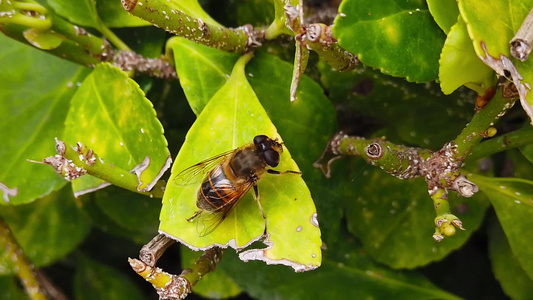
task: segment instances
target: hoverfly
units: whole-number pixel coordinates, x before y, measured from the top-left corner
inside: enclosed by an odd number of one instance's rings
[[[265,222],[265,232],[266,230],[266,217],[259,200],[259,194],[257,184],[266,173],[275,174],[291,173],[296,174],[301,174],[301,172],[288,170],[283,172],[271,169],[278,165],[283,148],[282,143],[272,139],[265,135],[258,135],[253,138],[253,143],[247,144],[205,160],[180,172],[174,180],[177,185],[186,185],[194,183],[196,178],[202,175],[202,181],[197,193],[197,200],[196,205],[198,209],[187,221],[197,220],[197,229],[200,236],[205,236],[211,233],[219,226],[238,203],[253,186],[255,198]]]

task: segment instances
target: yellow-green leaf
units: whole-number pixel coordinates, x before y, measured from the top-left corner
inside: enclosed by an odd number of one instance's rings
[[[451,27],[441,53],[439,64],[439,77],[441,88],[444,94],[450,94],[464,84],[469,84],[468,86],[482,94],[484,90],[491,86],[496,79],[493,70],[483,63],[476,54],[472,45],[470,38],[468,34],[466,25],[461,17],[460,17],[455,25]]]
[[[188,167],[208,158],[251,142],[256,135],[263,134],[282,141],[276,130],[245,77],[244,66],[250,55],[242,57],[236,64],[231,76],[226,83],[211,99],[189,131],[187,137],[172,169],[172,174],[163,199],[163,206],[160,218],[160,231],[196,250],[208,249],[216,245],[241,249],[262,238],[264,222],[258,207],[252,196],[252,192],[245,196],[216,230],[206,236],[200,237],[195,222],[186,221],[197,211],[196,201],[199,184],[179,185],[174,182],[176,175]],[[264,242],[269,246],[264,249],[253,249],[241,253],[241,260],[263,260],[270,264],[283,264],[288,265],[299,271],[313,269],[319,266],[321,261],[321,244],[319,228],[312,223],[316,217],[316,210],[307,186],[300,176],[295,174],[273,175],[267,174],[258,184],[260,199],[266,215],[268,226],[268,235]],[[277,170],[300,170],[292,159],[289,150],[285,148]]]
[[[99,64],[82,84],[72,100],[72,105],[65,122],[66,127],[63,137],[69,144],[74,145],[79,141],[91,149],[102,159],[124,170],[129,171],[144,162],[148,164],[144,170],[136,172],[139,180],[138,190],[150,190],[168,167],[170,163],[170,155],[163,132],[163,127],[157,118],[151,102],[144,95],[138,84],[117,68],[107,64]],[[98,186],[101,182],[93,183]]]

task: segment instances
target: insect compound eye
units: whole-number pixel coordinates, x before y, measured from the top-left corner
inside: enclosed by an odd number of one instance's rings
[[[279,163],[280,156],[279,153],[272,149],[269,149],[262,153],[262,154],[265,161],[268,165],[272,167],[276,167]]]
[[[272,147],[272,144],[270,138],[269,138],[265,135],[259,135],[254,138],[254,143],[256,147],[259,152],[263,152]]]
[[[254,145],[258,146],[259,145],[261,144],[269,138],[265,135],[258,135],[254,137]]]

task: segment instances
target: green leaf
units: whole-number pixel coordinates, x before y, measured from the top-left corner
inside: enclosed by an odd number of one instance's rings
[[[461,247],[481,224],[488,202],[477,195],[468,199],[457,197],[454,193],[450,194],[452,212],[460,218],[466,231],[459,232],[453,237],[437,243],[431,238],[434,231],[434,209],[430,198],[427,192],[427,185],[423,179],[404,181],[397,179],[377,168],[366,166],[361,161],[360,168],[361,172],[352,178],[353,188],[357,192],[355,198],[346,198],[346,216],[349,230],[361,240],[368,254],[378,261],[394,268],[406,268],[410,269],[440,260],[452,251]]]
[[[530,181],[517,178],[492,178],[476,175],[469,176],[469,179],[478,185],[481,191],[486,194],[492,204],[509,243],[512,251],[529,277],[533,280],[533,249],[530,245],[530,242],[533,238],[533,217],[533,181]]]
[[[493,70],[481,61],[475,52],[468,34],[466,25],[461,17],[456,24],[451,28],[442,51],[440,59],[439,77],[441,88],[444,94],[450,94],[462,85],[466,84],[475,88],[478,93],[483,94],[483,91],[492,86],[496,78]]]
[[[516,257],[512,252],[508,242],[502,229],[495,221],[491,228],[489,238],[489,252],[494,276],[497,278],[506,294],[513,299],[528,299],[533,293],[533,280],[525,273]]]
[[[295,273],[286,268],[275,266],[267,266],[254,262],[240,264],[232,253],[226,253],[219,266],[222,270],[231,275],[238,285],[254,298],[261,299],[399,299],[458,299],[458,298],[438,288],[423,276],[413,271],[399,271],[391,270],[376,263],[365,254],[365,250],[355,244],[353,239],[341,235],[342,242],[335,247],[328,246],[322,266],[314,271],[302,273]]]
[[[227,81],[231,73],[233,66],[239,57],[239,54],[226,52],[210,47],[204,46],[180,37],[172,37],[167,43],[167,47],[172,48],[177,74],[180,79],[180,83],[194,113],[198,115],[213,96]]]
[[[487,45],[488,53],[492,56],[498,58],[502,54],[510,58],[509,42],[518,30],[533,5],[533,0],[494,0],[489,2],[481,0],[459,0],[458,3],[460,12],[467,25],[477,54],[484,57],[485,54],[481,47],[480,42],[483,41]]]
[[[197,284],[192,287],[194,293],[206,298],[215,299],[224,299],[234,297],[240,294],[241,290],[237,285],[224,271],[218,268],[216,270],[205,275],[201,279]],[[202,254],[202,252],[193,251],[184,246],[180,248],[182,266],[191,266]]]
[[[530,59],[524,62],[519,61],[510,55],[510,48],[509,43],[520,27],[533,6],[533,0],[497,0],[488,2],[481,0],[468,1],[460,0],[458,2],[460,11],[463,18],[467,24],[470,36],[473,41],[475,52],[482,57],[487,57],[481,46],[482,42],[486,44],[488,54],[496,59],[500,59],[500,54],[509,58],[523,78],[522,83],[533,86],[533,60]],[[522,105],[533,121],[533,93],[528,92],[523,100],[521,94]]]
[[[96,8],[99,16],[105,25],[109,27],[129,27],[148,26],[152,24],[139,18],[127,12],[122,6],[120,1],[96,0]]]
[[[85,77],[87,69],[78,66],[9,39],[0,34],[0,64],[5,71],[0,73],[0,133],[4,140],[0,149],[0,160],[4,162],[0,167],[0,183],[5,185],[10,189],[17,189],[16,196],[10,196],[2,189],[3,199],[0,204],[18,204],[27,203],[32,201],[62,187],[67,182],[57,175],[51,167],[28,162],[27,159],[39,161],[48,156],[55,154],[53,139],[61,134],[70,99],[77,89],[77,83]]]
[[[102,264],[85,256],[79,255],[77,260],[79,263],[74,276],[74,289],[75,299],[79,300],[106,299],[112,300],[117,299],[144,299],[142,292],[137,285],[133,282],[124,274],[108,266]]]
[[[529,145],[528,146],[519,148],[520,152],[516,149],[513,149],[506,152],[506,158],[510,160],[514,166],[513,170],[514,172],[513,177],[520,178],[533,181],[533,155],[530,160],[527,156],[527,152],[523,151],[529,149],[533,150],[533,146]],[[525,125],[529,127],[529,124]]]
[[[17,282],[17,278],[14,276],[0,276],[0,298],[4,300],[22,300],[29,299],[27,295],[22,291]]]
[[[365,65],[380,69],[383,73],[400,77],[406,77],[408,81],[425,82],[437,79],[438,71],[438,61],[441,49],[444,43],[445,35],[434,22],[424,1],[395,1],[391,0],[374,2],[370,2],[362,0],[344,0],[339,7],[339,14],[334,21],[333,34],[338,40],[340,46],[358,56],[359,60]]]
[[[447,34],[448,34],[451,28],[457,21],[459,11],[456,0],[427,0],[427,4],[430,12],[438,26]]]
[[[172,174],[163,199],[160,230],[194,249],[207,249],[216,244],[241,249],[261,237],[264,230],[264,223],[257,205],[249,192],[214,232],[206,236],[200,237],[195,222],[186,222],[197,210],[195,203],[199,183],[185,186],[178,185],[173,181],[177,174],[194,163],[251,142],[254,136],[262,134],[282,140],[244,76],[244,65],[248,56],[244,56],[237,63],[229,80],[213,97],[188,132],[187,137],[172,169]],[[300,176],[293,174],[287,174],[280,176],[267,175],[258,185],[262,204],[268,221],[268,249],[254,249],[241,253],[243,260],[258,259],[277,264],[282,263],[300,270],[315,268],[320,265],[321,257],[319,229],[311,223],[315,210],[309,191]],[[282,155],[278,170],[298,170],[296,163],[292,160],[289,152],[286,148]]]
[[[265,27],[269,25],[273,21],[275,12],[273,2],[272,0],[250,0],[252,1],[240,2],[242,1],[236,2],[231,1],[227,2],[220,2],[219,6],[223,10],[218,12],[219,17],[222,13],[225,18],[230,20],[234,24],[239,25],[246,24],[250,24],[254,26],[254,28]],[[215,13],[214,9],[210,9],[211,14]]]
[[[76,1],[64,0],[47,0],[47,2],[54,10],[57,14],[67,19],[73,23],[83,26],[98,28],[100,20],[97,13],[95,0],[80,0]]]
[[[42,31],[31,28],[23,32],[24,38],[30,43],[37,48],[45,50],[55,49],[66,39],[65,37],[56,33],[52,31]]]
[[[267,40],[273,39],[282,34],[293,35],[295,34],[291,29],[286,26],[286,20],[284,5],[289,4],[295,7],[298,7],[299,1],[297,0],[274,0],[274,20],[267,29],[265,33]]]
[[[62,138],[72,145],[80,142],[90,148],[102,159],[124,170],[131,170],[145,161],[149,163],[146,169],[140,173],[136,172],[139,182],[137,189],[141,191],[150,190],[168,167],[171,160],[166,140],[163,134],[163,127],[157,118],[151,102],[145,98],[144,94],[135,81],[131,79],[123,72],[117,68],[107,64],[98,64],[94,70],[84,81],[72,100],[72,105],[65,122],[66,129]]]
[[[533,163],[533,144],[530,144],[520,148],[520,151],[523,155],[529,162]]]
[[[270,117],[276,125],[281,135],[285,137],[286,144],[291,150],[293,157],[302,168],[304,178],[315,197],[324,198],[331,198],[332,191],[337,190],[339,181],[330,181],[324,182],[324,178],[320,171],[311,165],[319,157],[324,147],[335,130],[335,111],[331,103],[320,86],[306,75],[302,76],[297,93],[297,101],[292,103],[288,101],[290,94],[290,84],[293,69],[293,65],[263,51],[258,51],[246,68],[247,79]],[[203,109],[209,100],[226,81],[238,56],[179,38],[173,38],[172,46],[176,63],[176,67],[181,84],[187,96],[190,105],[197,114]],[[337,231],[340,225],[338,221],[342,216],[341,196],[328,201],[322,201],[317,203],[320,218],[327,221],[321,224],[321,229],[329,234],[323,234],[333,241],[337,238]],[[293,142],[300,140],[302,136],[313,136],[305,143]]]
[[[335,111],[331,102],[324,94],[323,90],[318,83],[305,75],[301,78],[297,93],[297,99],[294,103],[289,101],[291,80],[293,65],[277,57],[269,54],[265,51],[258,51],[251,62],[246,67],[247,78],[268,114],[283,137],[287,146],[291,151],[291,155],[301,168],[303,176],[315,199],[328,199],[328,201],[316,201],[322,235],[328,245],[338,239],[338,232],[343,212],[342,208],[343,196],[335,192],[343,188],[339,185],[347,183],[336,179],[326,180],[320,170],[311,165],[319,158],[325,146],[334,132],[336,126]],[[299,142],[303,137],[307,137],[304,142]]]
[[[69,186],[67,186],[59,191],[51,194],[32,203],[18,206],[3,207],[0,211],[1,216],[9,226],[28,259],[37,267],[47,266],[63,257],[77,247],[84,239],[88,233],[90,228],[90,224],[87,218],[78,207]],[[15,270],[0,268],[1,274],[12,274]],[[10,259],[1,256],[4,249],[0,248],[0,256],[4,259]],[[5,266],[6,260],[0,262],[0,266]]]

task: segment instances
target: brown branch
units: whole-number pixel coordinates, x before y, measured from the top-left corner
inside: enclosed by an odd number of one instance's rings
[[[140,260],[129,258],[129,262],[134,271],[154,286],[161,300],[172,299],[183,299],[191,292],[191,288],[205,275],[215,270],[222,256],[224,249],[215,247],[205,251],[201,257],[196,262],[192,264],[190,268],[184,269],[179,276],[165,272],[159,268],[155,268]]]
[[[129,51],[124,51],[120,50],[113,53],[111,63],[124,71],[133,71],[138,74],[146,74],[152,77],[161,78],[171,80],[178,79],[176,71],[173,65],[172,65],[163,58],[158,59],[156,58],[146,58],[136,53]]]
[[[142,247],[140,251],[139,258],[145,263],[151,267],[155,267],[157,262],[162,255],[171,245],[176,241],[162,234],[159,234],[153,238],[150,242]]]

